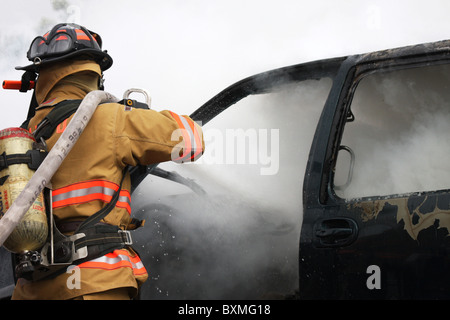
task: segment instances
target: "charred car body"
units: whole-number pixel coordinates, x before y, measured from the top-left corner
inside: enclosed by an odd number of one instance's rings
[[[146,226],[134,234],[135,245],[150,273],[150,279],[142,289],[141,299],[216,298],[246,298],[274,297],[304,299],[390,299],[450,298],[449,274],[450,172],[447,158],[450,153],[447,131],[450,127],[450,40],[365,54],[315,61],[265,72],[242,80],[220,92],[191,115],[194,120],[202,122],[206,133],[210,125],[215,130],[222,118],[223,135],[213,130],[214,138],[207,147],[230,135],[230,120],[243,119],[232,131],[244,124],[256,133],[244,129],[246,140],[254,136],[259,147],[275,142],[270,147],[271,154],[279,153],[277,168],[269,174],[256,170],[254,186],[249,185],[248,172],[255,171],[247,166],[234,175],[244,180],[236,182],[226,161],[218,161],[219,147],[213,148],[216,158],[208,162],[166,169],[162,165],[149,167],[142,175],[150,174],[134,192],[134,215],[147,220]],[[11,294],[14,282],[9,254],[3,248],[0,252],[0,293],[4,299]],[[264,103],[280,91],[272,110]],[[242,102],[259,96],[252,109]],[[249,124],[245,108],[249,108],[256,122]],[[319,98],[309,96],[316,86],[320,87]],[[255,164],[259,160],[248,155],[246,161]],[[313,131],[306,134],[300,130],[308,125]],[[234,154],[220,159],[237,160]],[[174,188],[174,181],[183,186],[181,190]],[[213,222],[213,216],[222,218],[221,223]],[[269,161],[260,161],[260,168],[268,165]],[[311,100],[314,107],[302,107]],[[218,166],[218,171],[211,170],[211,164]],[[162,190],[171,190],[166,194],[157,194]],[[221,179],[213,175],[220,171]],[[268,179],[283,175],[277,180]]]

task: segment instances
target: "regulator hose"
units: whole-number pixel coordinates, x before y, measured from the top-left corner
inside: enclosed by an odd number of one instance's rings
[[[1,247],[14,229],[20,222],[35,200],[49,182],[61,164],[76,142],[90,120],[96,109],[99,104],[119,101],[112,95],[103,91],[97,90],[87,94],[81,103],[67,127],[48,154],[44,160],[23,189],[20,194],[0,220],[0,245]]]

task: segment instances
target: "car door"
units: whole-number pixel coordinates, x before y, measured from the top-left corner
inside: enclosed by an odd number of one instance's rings
[[[329,299],[383,299],[448,298],[450,294],[449,259],[450,167],[447,159],[450,152],[449,134],[450,126],[450,74],[448,41],[383,51],[365,55],[349,57],[342,65],[320,119],[311,151],[304,183],[304,213],[299,252],[299,294],[302,299],[320,298]]]

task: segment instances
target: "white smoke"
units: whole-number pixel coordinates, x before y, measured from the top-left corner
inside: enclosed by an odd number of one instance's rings
[[[448,87],[450,76],[448,65],[421,69],[415,69],[369,76],[358,85],[352,107],[355,117],[354,123],[348,123],[344,132],[343,143],[355,151],[355,164],[352,182],[345,191],[337,194],[347,198],[367,196],[398,194],[446,189],[450,186],[450,165],[446,159],[450,151],[448,140],[450,132],[450,111]],[[348,168],[348,159],[346,155],[337,170],[341,181],[345,180]]]
[[[148,256],[154,256],[158,253],[159,258],[148,263],[153,280],[145,290],[155,298],[233,298],[238,299],[249,298],[256,299],[272,294],[284,295],[293,294],[298,285],[298,246],[302,215],[302,185],[309,151],[315,128],[331,83],[328,78],[321,81],[306,81],[299,85],[292,85],[274,93],[248,97],[225,111],[204,127],[207,136],[209,130],[227,130],[231,128],[253,129],[270,128],[279,130],[278,146],[280,163],[278,173],[271,175],[261,175],[259,164],[215,163],[206,161],[187,165],[161,165],[161,167],[176,171],[189,179],[193,179],[207,191],[205,196],[186,195],[188,188],[181,189],[167,188],[168,197],[161,194],[160,181],[151,177],[136,192],[142,193],[135,201],[137,212],[148,219],[151,228],[157,227],[161,234],[169,233],[175,237],[165,237],[166,252],[159,247],[142,246]],[[220,143],[217,148],[212,140],[206,147],[205,158],[211,157],[224,145]],[[178,265],[168,258],[176,246]],[[148,198],[157,198],[156,206],[145,202]],[[187,282],[197,287],[198,292],[182,285]],[[248,143],[245,148],[236,151],[246,153],[251,147]],[[172,284],[174,273],[179,280]],[[159,216],[164,212],[168,214],[163,217]]]

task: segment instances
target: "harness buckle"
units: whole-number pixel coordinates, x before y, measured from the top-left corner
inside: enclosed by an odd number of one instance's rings
[[[78,233],[69,237],[69,241],[73,242],[72,243],[72,261],[76,261],[77,260],[82,259],[88,256],[88,251],[87,246],[84,246],[80,248],[79,247],[77,251],[75,248],[75,241],[82,238],[86,237],[87,236],[83,233]]]
[[[133,243],[130,231],[126,230],[120,230],[122,229],[118,230],[118,233],[121,235],[125,245],[132,245]]]
[[[75,241],[82,238],[86,236],[84,233],[78,233],[73,235],[69,236],[62,241],[55,243],[52,242],[45,244],[41,251],[41,264],[45,266],[58,265],[67,265],[77,260],[82,259],[88,256],[88,251],[87,246],[81,247],[77,249],[75,247]]]

